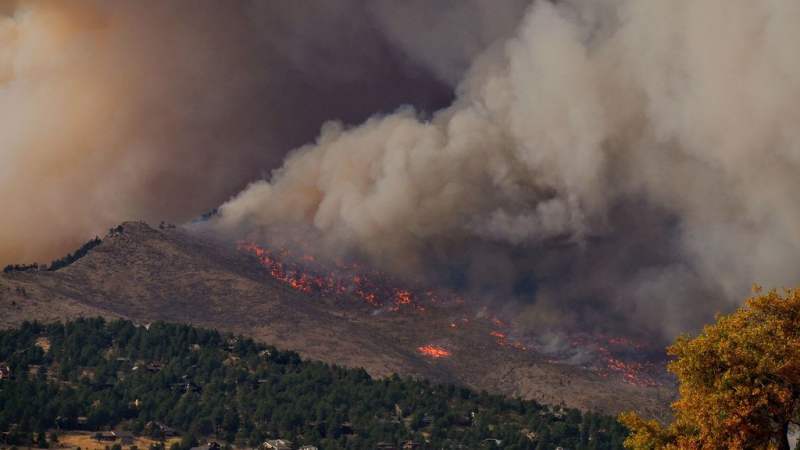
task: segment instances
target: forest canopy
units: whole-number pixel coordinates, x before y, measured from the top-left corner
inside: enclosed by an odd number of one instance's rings
[[[475,392],[466,388],[395,376],[375,380],[362,369],[349,369],[301,359],[296,353],[278,350],[242,337],[184,325],[159,323],[141,327],[129,321],[105,321],[101,319],[83,319],[63,324],[24,323],[19,329],[0,331],[0,366],[9,374],[0,380],[0,431],[5,432],[8,445],[27,445],[50,429],[81,430],[123,429],[157,438],[171,432],[185,436],[184,442],[214,439],[242,446],[255,446],[267,439],[285,438],[298,445],[313,444],[325,449],[374,449],[380,442],[396,445],[410,440],[426,448],[494,448],[517,449],[621,449],[627,430],[612,417]]]

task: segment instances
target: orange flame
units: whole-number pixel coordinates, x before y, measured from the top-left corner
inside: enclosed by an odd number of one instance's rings
[[[317,257],[305,254],[292,257],[288,249],[273,250],[261,247],[251,242],[241,241],[237,243],[238,249],[252,254],[257,257],[261,265],[265,267],[272,278],[286,285],[292,289],[306,294],[339,295],[352,295],[375,307],[381,307],[390,302],[387,310],[396,312],[401,310],[401,306],[421,313],[427,309],[418,302],[423,299],[432,303],[438,303],[440,299],[432,290],[421,291],[391,287],[391,278],[375,270],[366,270],[356,263],[349,263],[336,259],[329,268],[320,263]],[[326,275],[314,274],[311,268],[321,269]]]
[[[424,346],[418,347],[418,351],[425,356],[436,359],[443,358],[451,356],[451,352],[447,350],[442,347],[433,345],[426,345]]]
[[[605,378],[614,375],[621,377],[625,383],[645,387],[653,387],[660,384],[652,374],[657,368],[652,362],[638,362],[626,361],[615,355],[615,351],[621,348],[639,350],[643,349],[645,345],[624,337],[612,337],[601,334],[591,336],[580,336],[572,338],[571,347],[588,347],[593,348],[603,363],[603,367],[593,369],[597,374]]]
[[[399,290],[395,292],[395,303],[398,304],[410,304],[412,303],[412,299],[411,295],[412,295],[409,291],[403,290]]]
[[[507,335],[498,331],[493,331],[489,334],[499,339],[506,339]]]

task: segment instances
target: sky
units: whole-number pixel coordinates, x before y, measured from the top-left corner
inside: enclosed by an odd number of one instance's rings
[[[354,255],[397,275],[447,284],[518,309],[531,327],[630,328],[670,338],[738,305],[754,283],[776,288],[794,286],[800,260],[800,177],[800,100],[800,7],[789,1],[677,0],[668,4],[633,0],[491,1],[378,1],[294,2],[250,1],[86,2],[3,2],[0,16],[0,200],[7,212],[0,221],[0,263],[47,261],[125,219],[184,222],[218,206],[221,212],[209,226],[226,236],[270,240],[287,235],[312,239],[321,251]]]

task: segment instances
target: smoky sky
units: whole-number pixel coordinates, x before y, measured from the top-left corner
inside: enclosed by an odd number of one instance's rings
[[[315,138],[323,121],[335,118],[354,125],[377,113],[390,113],[402,105],[411,105],[423,112],[432,112],[451,103],[455,85],[476,54],[504,34],[512,32],[524,2],[495,11],[484,2],[403,2],[342,0],[334,2],[220,1],[173,1],[111,2],[79,0],[72,2],[2,1],[0,16],[0,201],[5,206],[0,225],[0,263],[49,260],[124,219],[183,221],[217,206],[249,183],[279,166],[286,152]]]
[[[124,219],[185,221],[221,204],[211,227],[229,236],[273,240],[281,233],[313,235],[320,251],[356,255],[385,270],[406,278],[457,279],[458,287],[500,305],[520,305],[516,315],[533,329],[553,327],[631,329],[670,339],[739,304],[753,282],[776,288],[795,285],[800,256],[800,130],[799,5],[790,1],[682,0],[658,3],[634,0],[492,1],[237,1],[107,2],[86,0],[70,2],[5,1],[0,10],[0,137],[0,262],[41,261],[58,255]]]
[[[754,282],[777,288],[796,285],[800,258],[800,204],[798,200],[800,160],[800,61],[795,48],[800,39],[800,5],[782,1],[758,3],[742,0],[683,0],[659,3],[634,0],[536,2],[526,10],[513,33],[475,54],[457,86],[454,102],[432,114],[410,108],[376,116],[355,127],[334,119],[323,126],[316,140],[291,152],[279,169],[253,184],[222,206],[219,227],[269,236],[273,227],[299,223],[317,230],[326,249],[358,252],[383,268],[410,276],[435,273],[443,267],[458,266],[466,288],[506,306],[519,300],[523,305],[517,315],[535,329],[557,328],[636,330],[669,340],[740,304]]]

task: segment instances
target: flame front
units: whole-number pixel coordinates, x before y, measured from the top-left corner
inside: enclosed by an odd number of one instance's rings
[[[418,347],[418,352],[425,356],[436,359],[449,357],[451,356],[451,352],[442,347],[434,345],[426,345]]]
[[[297,291],[307,294],[317,294],[327,296],[353,295],[374,307],[382,307],[386,306],[388,310],[396,312],[403,308],[423,312],[427,309],[419,301],[424,300],[431,303],[438,303],[441,297],[429,290],[394,287],[395,281],[385,274],[372,270],[367,270],[358,264],[339,261],[332,262],[329,267],[324,267],[317,257],[307,254],[293,256],[288,249],[274,250],[257,245],[251,242],[239,241],[238,249],[256,256],[272,278]],[[453,295],[451,300],[455,303],[463,301],[458,297]],[[323,275],[312,270],[313,266],[320,267]]]
[[[434,290],[403,286],[390,276],[375,270],[370,270],[356,263],[346,263],[340,260],[324,263],[319,258],[309,254],[294,255],[287,249],[269,249],[250,242],[238,242],[238,248],[257,257],[269,276],[292,289],[305,294],[329,297],[352,296],[373,307],[392,312],[408,311],[422,313],[427,310],[423,304],[443,306],[463,306],[466,300],[455,293],[444,290]],[[642,351],[643,345],[625,337],[612,337],[600,334],[571,334],[570,344],[571,348],[589,350],[594,356],[594,360],[585,366],[602,377],[619,376],[626,383],[641,386],[654,386],[659,383],[650,374],[655,368],[652,363],[629,361],[629,350]],[[534,343],[533,348],[525,343],[526,337],[519,334],[512,323],[500,319],[483,306],[473,320],[487,324],[492,328],[488,333],[498,346],[523,352],[536,351]],[[416,348],[425,357],[436,359],[451,357],[451,351],[436,345],[425,345]],[[459,317],[447,322],[445,332],[456,333],[470,325],[471,320],[466,317]],[[553,359],[552,363],[561,363],[563,359]]]
[[[651,362],[626,361],[619,353],[622,349],[623,354],[631,350],[640,351],[644,349],[644,345],[631,339],[623,337],[614,337],[601,334],[597,334],[592,336],[584,335],[573,337],[571,344],[573,348],[592,349],[602,365],[593,367],[593,371],[604,378],[614,375],[621,377],[624,382],[633,385],[644,387],[653,387],[659,385],[658,380],[651,374],[659,372],[658,367]]]

